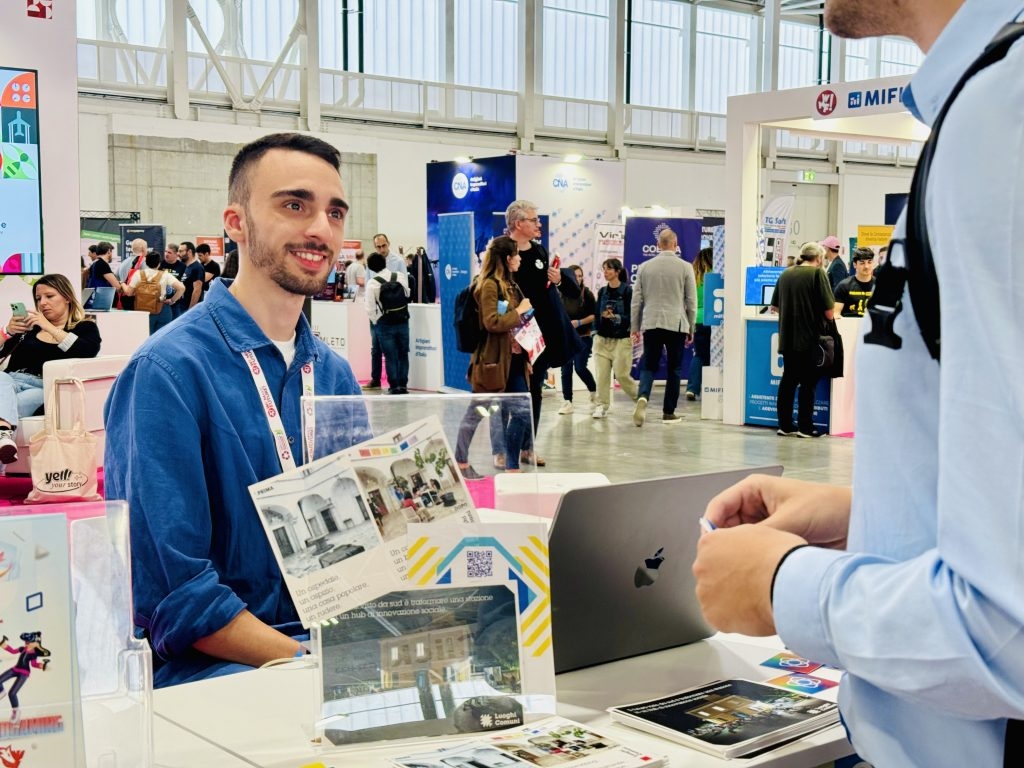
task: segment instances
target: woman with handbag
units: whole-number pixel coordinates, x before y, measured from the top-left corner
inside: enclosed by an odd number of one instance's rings
[[[484,393],[504,392],[529,394],[530,366],[527,354],[513,338],[513,332],[526,318],[533,305],[522,294],[513,278],[522,260],[516,242],[507,236],[501,236],[492,240],[485,254],[475,294],[482,324],[486,334],[471,358],[470,376],[473,392]],[[528,447],[532,433],[530,426],[530,402],[528,397],[511,402],[502,401],[502,420],[505,430],[505,470],[518,473],[522,450]]]
[[[9,464],[17,460],[18,453],[14,435],[20,417],[35,414],[43,404],[42,368],[45,362],[58,359],[95,357],[99,353],[101,340],[98,328],[93,319],[87,319],[69,280],[61,274],[48,274],[38,279],[33,289],[35,309],[13,315],[0,333],[4,343],[0,351],[0,358],[7,358],[6,371],[0,373],[0,463]]]

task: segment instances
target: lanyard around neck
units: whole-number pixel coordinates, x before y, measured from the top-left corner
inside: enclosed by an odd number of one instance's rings
[[[262,368],[253,350],[247,350],[241,353],[254,382],[274,442],[274,446],[283,471],[287,472],[296,469],[296,464],[278,408]],[[305,416],[303,434],[307,455],[311,458],[313,454],[315,426],[313,407],[311,401],[306,401],[303,406]],[[314,396],[314,378],[312,361],[303,365],[301,371],[303,396],[310,397]]]

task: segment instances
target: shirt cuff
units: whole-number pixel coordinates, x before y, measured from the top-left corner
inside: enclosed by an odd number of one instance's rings
[[[78,338],[76,334],[68,332],[63,340],[56,345],[62,351],[67,352],[76,341]]]
[[[839,563],[850,556],[847,552],[810,546],[801,546],[789,551],[776,570],[772,590],[773,614],[777,632],[787,647],[806,658],[836,667],[841,667],[831,640],[827,618],[828,591],[831,585],[830,571]]]

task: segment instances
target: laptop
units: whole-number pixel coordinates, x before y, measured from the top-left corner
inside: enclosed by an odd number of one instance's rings
[[[86,311],[97,312],[111,311],[116,293],[114,288],[109,286],[95,288],[86,288],[82,290],[82,306]]]
[[[558,673],[695,642],[710,636],[715,631],[704,622],[695,593],[695,582],[691,570],[701,529],[698,521],[713,496],[753,473],[781,476],[782,466],[767,466],[738,470],[654,479],[570,490],[563,496],[552,523],[549,540],[554,665]]]

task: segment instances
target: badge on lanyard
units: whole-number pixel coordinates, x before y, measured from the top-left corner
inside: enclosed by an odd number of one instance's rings
[[[543,264],[542,260],[538,258],[535,262],[535,267],[539,270],[543,269]]]

